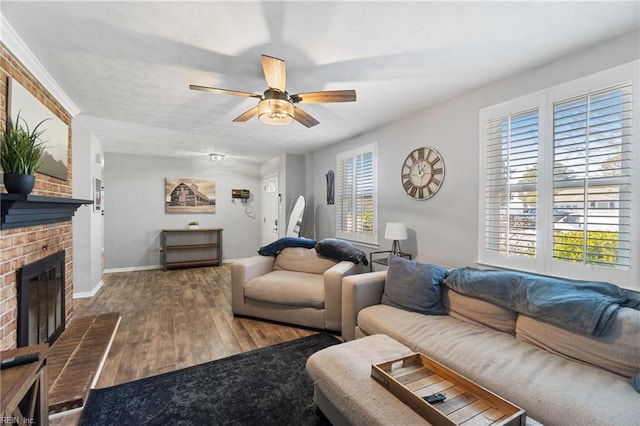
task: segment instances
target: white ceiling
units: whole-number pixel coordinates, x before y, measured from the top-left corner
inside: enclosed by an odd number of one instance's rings
[[[612,38],[637,28],[640,20],[639,2],[364,2],[182,2],[97,2],[36,2],[0,0],[1,14],[81,112],[78,117],[102,141],[105,152],[140,153],[180,157],[195,157],[217,152],[258,164],[284,153],[307,153],[367,131],[496,80],[544,65],[572,52]],[[285,59],[287,67],[287,91],[293,93],[323,90],[356,89],[358,102],[298,105],[321,123],[309,129],[296,122],[287,126],[268,126],[255,119],[239,124],[231,120],[257,103],[256,99],[190,91],[188,85],[193,84],[260,93],[266,89],[260,61],[261,53]]]

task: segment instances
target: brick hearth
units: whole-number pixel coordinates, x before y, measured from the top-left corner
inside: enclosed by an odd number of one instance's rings
[[[116,331],[121,316],[117,313],[98,314],[74,319],[61,336],[52,346],[49,351],[47,360],[49,391],[49,413],[59,413],[78,408],[83,406],[94,381],[98,377],[102,363],[107,355],[110,343]]]

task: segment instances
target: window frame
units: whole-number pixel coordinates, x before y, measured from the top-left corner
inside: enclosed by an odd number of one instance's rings
[[[337,154],[336,159],[336,177],[335,186],[336,192],[335,196],[336,214],[335,218],[336,222],[335,231],[336,237],[355,242],[370,245],[377,245],[377,185],[377,167],[378,156],[377,141],[369,144],[365,145]],[[341,180],[343,177],[340,168],[341,161],[350,159],[354,161],[359,156],[368,154],[372,154],[372,179],[371,183],[372,187],[372,235],[357,231],[357,224],[358,216],[354,214],[351,220],[351,227],[354,231],[350,232],[341,229],[341,224],[347,220],[341,217],[342,193],[343,183]],[[357,186],[357,171],[354,164],[352,171],[353,193],[351,207],[354,212],[356,209],[356,204],[359,193]]]
[[[479,110],[479,210],[477,264],[576,279],[608,281],[625,287],[640,288],[638,283],[640,264],[638,249],[640,238],[640,216],[632,214],[640,209],[640,174],[637,166],[640,153],[640,145],[637,138],[640,133],[640,60],[629,63],[565,83],[497,105]],[[628,268],[615,268],[586,264],[577,264],[553,260],[553,212],[554,104],[604,89],[617,86],[629,82],[632,86],[631,151],[631,164],[630,177],[631,197],[630,248]],[[487,199],[486,195],[487,157],[487,125],[491,120],[510,114],[516,114],[534,108],[538,109],[539,130],[537,216],[536,245],[536,258],[529,258],[514,256],[509,257],[487,249],[486,226],[488,218],[486,213]]]

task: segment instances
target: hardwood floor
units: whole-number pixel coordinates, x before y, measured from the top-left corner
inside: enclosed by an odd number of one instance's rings
[[[313,334],[313,331],[242,318],[234,318],[231,311],[230,265],[217,267],[200,268],[166,271],[158,270],[105,274],[103,287],[94,298],[74,300],[74,317],[111,312],[120,312],[122,319],[96,388],[105,387],[178,369]]]

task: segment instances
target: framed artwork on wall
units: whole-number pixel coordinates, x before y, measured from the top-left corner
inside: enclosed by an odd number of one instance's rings
[[[38,130],[43,130],[41,138],[46,148],[41,160],[42,162],[37,172],[68,181],[68,152],[69,130],[67,125],[12,77],[8,79],[9,86],[7,115],[16,125],[15,120],[20,114],[20,121],[19,125],[24,126],[25,121],[31,131],[40,121],[45,120]]]
[[[326,193],[327,205],[333,205],[334,203],[334,187],[335,183],[334,182],[335,178],[333,170],[329,170],[326,175]]]
[[[211,180],[187,178],[165,178],[165,209],[166,213],[216,213],[215,185],[215,181]]]

